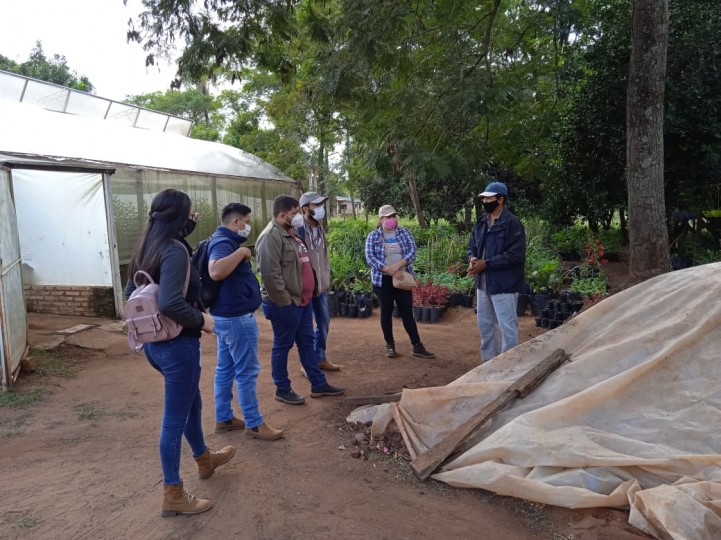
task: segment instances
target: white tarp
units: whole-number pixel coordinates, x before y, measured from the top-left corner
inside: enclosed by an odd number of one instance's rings
[[[24,284],[40,286],[89,286],[112,287],[113,281],[102,174],[15,169],[12,173],[13,188],[19,232]]]
[[[477,443],[432,477],[458,487],[474,487],[542,503],[572,508],[605,507],[631,507],[630,524],[660,539],[709,540],[721,538],[721,301],[721,263],[665,274],[610,297],[558,329],[523,344],[444,387],[404,391],[400,403],[360,409],[351,414],[349,421],[374,420],[374,432],[393,429],[398,425],[412,454],[419,454],[441,441],[444,437],[501,393],[507,386],[558,347],[572,355],[572,363],[566,363],[523,400],[518,400],[490,421],[472,439]]]
[[[194,139],[173,134],[135,128],[97,118],[83,117],[49,111],[36,106],[0,99],[0,153],[79,160],[162,169],[268,180],[292,181],[275,167],[253,155],[233,147],[218,143]]]

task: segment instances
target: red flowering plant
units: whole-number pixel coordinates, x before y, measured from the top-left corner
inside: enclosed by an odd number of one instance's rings
[[[430,288],[430,299],[431,307],[441,308],[447,303],[449,295],[449,291],[448,287],[441,285],[432,285]]]
[[[435,285],[431,279],[425,282],[419,281],[418,286],[414,288],[412,292],[413,296],[413,305],[416,307],[435,307],[439,308],[446,304],[448,299],[449,291],[448,287],[441,285]]]
[[[425,282],[418,280],[418,285],[412,290],[413,302],[414,307],[430,307],[431,300],[430,291],[430,287],[432,287],[432,279]]]
[[[603,264],[607,264],[609,262],[605,255],[605,249],[600,240],[594,236],[591,236],[590,240],[586,243],[585,250],[587,259],[586,263],[591,266],[599,267]]]

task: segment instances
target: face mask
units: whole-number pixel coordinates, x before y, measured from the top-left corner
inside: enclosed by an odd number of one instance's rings
[[[184,238],[190,235],[194,230],[196,226],[196,222],[195,220],[191,218],[187,218],[184,226],[181,232],[181,238]]]
[[[396,228],[397,226],[397,219],[395,218],[391,218],[386,220],[383,224],[383,226],[387,229],[391,230]]]
[[[302,215],[300,214],[296,214],[289,223],[286,218],[285,222],[289,227],[298,228],[303,226],[304,224],[304,219]]]
[[[251,225],[247,223],[246,223],[244,229],[240,230],[237,231],[237,234],[242,238],[246,238],[250,235],[251,229]]]
[[[319,207],[311,211],[311,214],[315,220],[320,220],[324,219],[325,215],[325,208],[323,207]]]
[[[497,209],[499,205],[499,201],[497,200],[493,200],[495,201],[488,202],[484,202],[483,205],[484,210],[487,214],[491,214],[492,213]]]

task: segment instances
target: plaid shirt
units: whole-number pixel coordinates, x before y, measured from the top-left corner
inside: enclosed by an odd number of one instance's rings
[[[365,246],[365,253],[366,259],[371,268],[371,276],[373,285],[378,286],[382,286],[382,281],[383,273],[381,269],[386,265],[386,252],[384,235],[380,227],[368,235]],[[397,227],[395,232],[402,252],[402,257],[408,263],[406,270],[413,275],[412,263],[416,256],[416,245],[412,235],[409,230],[403,227]]]

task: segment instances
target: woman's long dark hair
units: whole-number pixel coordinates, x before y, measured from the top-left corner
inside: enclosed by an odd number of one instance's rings
[[[173,189],[167,189],[158,193],[152,201],[148,221],[135,247],[128,269],[128,279],[133,280],[136,272],[142,270],[151,275],[156,282],[159,278],[161,257],[164,251],[171,242],[178,238],[186,223],[191,211],[191,200],[186,193]]]

